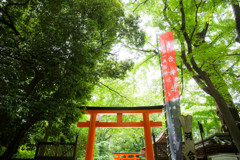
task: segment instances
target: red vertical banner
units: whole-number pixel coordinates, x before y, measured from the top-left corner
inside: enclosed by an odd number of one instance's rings
[[[165,110],[167,114],[167,124],[169,141],[169,145],[171,153],[171,159],[174,160],[181,160],[183,159],[182,150],[182,133],[180,125],[178,118],[181,114],[180,107],[179,86],[178,84],[177,69],[173,37],[173,32],[168,32],[160,36],[161,57],[162,61],[162,66],[163,80],[165,96]]]
[[[177,73],[177,69],[175,53],[174,45],[173,32],[171,31],[160,36],[160,41],[162,65],[162,69],[164,84],[165,97],[165,101],[168,102],[174,100],[179,99],[179,89]]]

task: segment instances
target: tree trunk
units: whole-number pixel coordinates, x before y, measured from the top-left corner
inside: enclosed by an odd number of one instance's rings
[[[236,146],[239,152],[240,152],[240,131],[237,126],[235,122],[231,112],[227,106],[227,105],[222,96],[217,94],[215,96],[214,94],[214,99],[215,99],[220,111],[222,114],[224,118],[224,122],[225,121],[231,135],[233,139],[234,143]]]
[[[237,34],[236,42],[239,42],[240,44],[240,11],[239,2],[236,0],[232,0],[231,4],[232,2],[232,6],[235,19],[235,22]]]
[[[198,70],[199,75],[202,77],[205,82],[207,86],[209,91],[210,91],[211,95],[214,99],[217,104],[226,124],[231,135],[233,139],[233,141],[237,148],[240,153],[240,131],[237,126],[235,122],[234,117],[230,110],[228,106],[229,106],[222,95],[216,88],[206,73],[200,70]]]
[[[45,142],[49,141],[48,140],[49,134],[50,136],[50,132],[52,125],[52,121],[48,121],[49,124],[48,125],[46,129],[45,134],[43,140]],[[40,148],[39,153],[40,156],[44,156],[45,151],[46,147],[46,145],[44,145],[44,146]]]
[[[225,121],[222,115],[223,115],[220,110],[217,104],[216,107],[216,111],[220,121],[221,125],[221,131],[224,132],[228,132],[227,125],[226,127]],[[234,120],[236,123],[237,125],[240,121],[240,117],[239,119],[238,111],[237,109],[232,107],[228,105],[228,109],[229,109],[232,115]],[[239,126],[238,127],[240,130]]]
[[[11,142],[8,146],[6,150],[0,158],[0,160],[10,160],[12,156],[16,153],[22,140],[24,137],[24,136],[28,130],[36,121],[26,121],[28,122],[24,123],[16,133]]]

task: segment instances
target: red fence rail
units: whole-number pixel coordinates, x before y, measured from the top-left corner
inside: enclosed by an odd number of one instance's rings
[[[140,160],[139,155],[139,153],[112,153],[116,156],[119,156],[113,159],[115,160]]]

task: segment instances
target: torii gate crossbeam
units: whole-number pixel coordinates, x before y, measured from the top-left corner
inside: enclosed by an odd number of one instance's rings
[[[80,127],[89,127],[88,138],[85,160],[93,160],[93,156],[95,137],[96,127],[144,127],[145,144],[147,160],[154,160],[154,155],[152,141],[151,131],[151,127],[158,127],[162,126],[162,122],[154,122],[149,120],[149,114],[158,113],[162,113],[162,110],[163,106],[153,106],[149,107],[85,107],[87,113],[85,114],[90,114],[91,116],[90,121],[84,122],[78,122],[77,126]],[[143,121],[137,122],[123,122],[122,119],[122,115],[124,114],[142,114],[143,116]],[[97,121],[97,115],[99,114],[117,114],[117,122],[101,122]],[[81,108],[82,110],[85,108]]]

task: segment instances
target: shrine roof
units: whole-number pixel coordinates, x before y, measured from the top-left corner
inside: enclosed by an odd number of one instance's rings
[[[234,153],[234,154],[238,152],[236,148],[233,144],[229,135],[229,133],[225,132],[227,133],[216,133],[207,137],[203,139],[204,144],[207,156],[222,154],[230,153]],[[204,151],[202,141],[197,141],[199,142],[195,142],[195,148],[198,158],[201,158],[205,156]]]
[[[156,138],[156,142],[155,140],[156,143],[167,142],[166,138],[166,134],[163,130]]]

